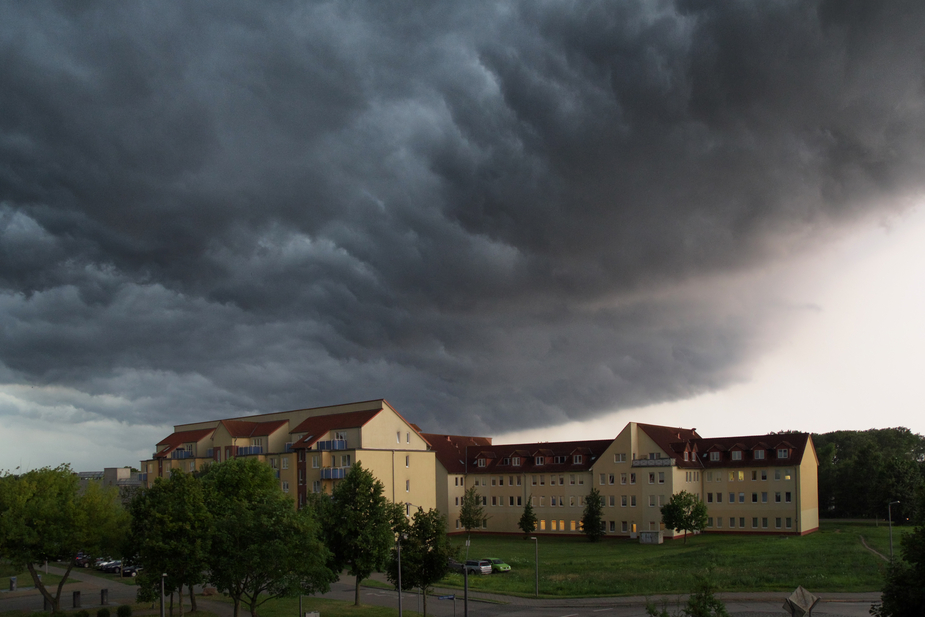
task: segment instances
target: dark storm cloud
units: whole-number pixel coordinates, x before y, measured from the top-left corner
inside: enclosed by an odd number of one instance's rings
[[[274,3],[10,4],[0,9],[0,376],[6,384],[54,385],[28,397],[58,397],[91,415],[156,423],[385,397],[430,430],[492,433],[524,424],[548,425],[613,409],[683,398],[746,378],[749,362],[763,349],[778,313],[773,293],[742,274],[808,247],[872,213],[895,211],[905,197],[921,193],[925,156],[923,6],[917,2],[615,3],[532,2],[492,4]]]

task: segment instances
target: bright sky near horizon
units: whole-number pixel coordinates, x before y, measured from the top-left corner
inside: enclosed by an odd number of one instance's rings
[[[898,426],[925,433],[919,357],[923,344],[925,241],[925,56],[913,52],[925,39],[925,3],[918,1],[695,3],[677,1],[438,3],[400,10],[379,2],[324,3],[205,0],[195,3],[0,3],[0,435],[0,470],[69,463],[81,470],[136,464],[179,423],[384,398],[425,431],[492,436],[500,442],[612,437],[630,420],[697,428],[704,435]]]

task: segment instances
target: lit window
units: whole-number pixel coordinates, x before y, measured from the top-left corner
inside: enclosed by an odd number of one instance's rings
[[[790,481],[792,478],[790,469],[786,469],[785,471],[784,469],[784,478],[782,478],[786,481]]]

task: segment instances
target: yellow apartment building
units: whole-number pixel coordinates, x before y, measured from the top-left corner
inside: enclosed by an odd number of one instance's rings
[[[308,492],[330,492],[354,462],[360,462],[384,484],[386,497],[405,506],[408,515],[417,507],[438,509],[447,516],[448,532],[460,532],[459,511],[465,490],[476,487],[488,518],[482,531],[490,533],[520,533],[517,526],[526,504],[531,503],[538,519],[537,534],[581,534],[581,518],[590,489],[597,488],[603,501],[603,526],[608,536],[635,538],[641,532],[659,531],[667,539],[677,534],[661,524],[660,508],[676,493],[686,491],[700,497],[708,506],[708,532],[772,534],[806,534],[818,529],[817,459],[811,438],[806,432],[717,438],[702,438],[695,430],[630,422],[614,439],[494,445],[491,438],[423,433],[382,399],[371,401],[180,425],[158,445],[152,459],[140,462],[146,487],[175,468],[193,472],[205,464],[243,456],[254,456],[274,469],[282,491],[290,495],[297,506],[304,504]]]

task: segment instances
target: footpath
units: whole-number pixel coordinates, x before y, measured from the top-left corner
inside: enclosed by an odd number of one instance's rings
[[[469,590],[469,602],[509,607],[504,612],[527,612],[554,609],[585,609],[596,612],[624,607],[644,607],[650,600],[658,606],[666,605],[673,606],[687,601],[687,595],[677,595],[570,598],[539,598],[515,596]],[[62,593],[61,606],[63,610],[72,610],[73,591],[80,591],[81,606],[93,615],[100,606],[101,590],[108,589],[108,607],[113,611],[119,604],[135,604],[137,587],[117,580],[98,576],[87,570],[73,569]],[[43,598],[36,588],[22,586],[23,583],[31,585],[30,581],[21,581],[20,589],[14,592],[0,591],[0,611],[19,610],[40,611],[43,607]],[[780,607],[788,592],[729,592],[716,594],[726,605]],[[868,605],[878,601],[881,595],[877,592],[860,593],[818,593],[823,600],[813,613],[838,614],[837,605]],[[397,607],[397,593],[393,590],[363,587],[364,603]],[[338,600],[353,601],[354,578],[343,573],[339,582],[333,585],[330,592],[318,596]],[[196,595],[199,608],[212,612],[220,617],[232,617],[233,608],[230,603],[210,599],[206,596]],[[428,600],[428,608],[436,608],[439,596],[456,596],[458,603],[463,600],[463,589],[436,588]],[[417,593],[405,592],[403,596],[406,609],[413,610],[417,605]],[[136,615],[158,614],[160,608],[155,604],[150,610],[135,610]],[[384,574],[374,574],[371,580],[388,584]],[[49,566],[48,572],[63,575],[64,569]],[[744,608],[733,614],[758,614]]]

